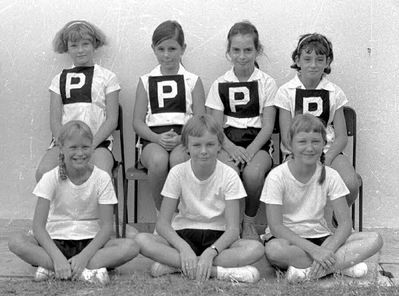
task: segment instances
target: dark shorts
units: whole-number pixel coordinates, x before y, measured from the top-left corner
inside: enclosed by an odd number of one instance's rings
[[[169,131],[172,129],[178,134],[180,135],[183,127],[182,125],[169,125],[165,126],[160,126],[150,127],[150,128],[154,133],[159,134]],[[151,143],[150,141],[140,138],[140,143],[142,146],[142,148],[143,150],[145,146]]]
[[[318,246],[321,246],[323,243],[330,235],[327,235],[327,236],[315,238],[304,238],[307,240],[313,243]],[[264,245],[274,239],[276,239],[276,237],[272,236],[270,238],[264,241]]]
[[[183,229],[175,231],[179,236],[188,243],[197,256],[200,256],[204,250],[211,246],[214,242],[218,240],[220,236],[225,232],[223,231],[214,230],[204,229],[206,230],[200,229]]]
[[[252,142],[254,140],[261,129],[259,128],[249,127],[245,129],[237,128],[229,126],[230,127],[225,128],[224,131],[226,137],[236,145],[242,147],[247,148]],[[272,141],[269,139],[260,149],[265,151],[270,155],[272,155],[274,149],[273,146]]]
[[[54,239],[53,241],[67,259],[69,259],[78,254],[92,241],[92,239],[76,240],[60,240]]]

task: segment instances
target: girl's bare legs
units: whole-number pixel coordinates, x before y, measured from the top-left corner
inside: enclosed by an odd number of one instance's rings
[[[352,233],[348,238],[344,245],[339,248],[336,252],[336,262],[331,270],[326,271],[324,275],[342,270],[352,266],[365,260],[379,251],[383,244],[381,236],[375,232],[361,232],[359,233]],[[298,247],[289,243],[286,239],[274,239],[266,244],[265,249],[266,256],[271,264],[284,268],[288,268],[290,266],[303,269],[311,266],[313,259],[304,251]]]
[[[141,162],[143,166],[147,168],[148,172],[148,179],[149,185],[151,189],[152,197],[155,203],[156,208],[159,212],[162,201],[162,199],[160,194],[168,173],[169,165],[169,153],[164,148],[159,145],[155,143],[149,143],[143,150],[141,156]]]
[[[260,203],[260,196],[264,183],[267,172],[271,170],[272,164],[272,159],[268,153],[263,150],[259,150],[252,159],[245,167],[242,174],[243,183],[247,194],[245,201],[245,208],[243,225],[242,234],[242,239],[252,239],[259,240],[259,236],[256,230],[255,226],[255,222],[256,216]]]
[[[111,239],[105,244],[103,248],[99,249],[89,262],[87,268],[90,269],[96,269],[104,267],[114,268],[128,262],[134,258],[138,255],[140,250],[138,244],[134,240],[130,239]]]
[[[112,169],[114,165],[114,159],[112,155],[112,153],[109,149],[102,147],[100,147],[95,149],[93,153],[91,162],[99,168],[105,171],[111,176],[112,176]]]
[[[337,171],[350,191],[350,195],[346,196],[347,202],[349,207],[354,203],[358,195],[359,190],[359,186],[360,186],[357,174],[354,169],[348,158],[344,155],[340,154],[331,162],[331,167]]]
[[[17,233],[10,238],[8,244],[9,250],[15,254],[23,260],[28,263],[35,266],[40,266],[45,268],[49,270],[54,270],[53,262],[51,258],[46,251],[42,248],[34,237],[35,236],[25,233]]]
[[[216,270],[215,266],[230,267],[237,267],[251,264],[259,260],[263,256],[264,252],[262,244],[253,240],[238,240],[231,245],[230,248],[223,250],[214,260],[214,266],[212,269],[212,276],[216,276]],[[177,268],[181,268],[180,256],[179,252],[171,246],[168,243],[165,239],[159,236],[146,233],[140,233],[135,237],[140,249],[141,254],[152,259],[157,262]]]

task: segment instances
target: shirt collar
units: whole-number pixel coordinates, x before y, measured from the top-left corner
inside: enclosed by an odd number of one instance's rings
[[[226,81],[231,82],[239,82],[239,80],[235,74],[234,72],[234,68],[233,66],[230,70],[225,73],[223,77]],[[261,72],[256,66],[253,72],[249,78],[248,81],[253,81],[261,79]]]
[[[151,75],[154,76],[162,76],[161,70],[160,69],[160,65],[156,65],[158,66],[152,71]],[[184,75],[184,74],[186,71],[182,64],[179,64],[179,68],[177,74],[175,75]]]
[[[322,80],[321,80],[316,88],[317,89],[324,89],[328,91],[334,91],[334,88],[331,82],[323,75]],[[302,82],[300,80],[298,76],[298,74],[296,74],[294,78],[288,82],[288,88],[295,88],[306,89]]]

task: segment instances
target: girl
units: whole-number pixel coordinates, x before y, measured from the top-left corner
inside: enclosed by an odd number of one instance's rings
[[[95,165],[111,174],[114,163],[114,159],[111,152],[112,144],[112,138],[111,134],[117,126],[120,87],[114,73],[94,63],[94,51],[106,43],[105,35],[94,25],[85,21],[78,20],[67,23],[56,35],[53,41],[54,51],[58,53],[68,53],[73,63],[72,68],[64,70],[53,78],[50,88],[50,126],[53,137],[57,135],[62,125],[71,120],[82,120],[89,126],[94,136],[93,141],[94,152],[92,160]],[[59,153],[58,143],[53,140],[49,148],[43,157],[36,172],[36,181],[39,181],[43,174],[57,166],[57,157]]]
[[[331,72],[331,64],[333,60],[333,51],[331,42],[324,36],[316,33],[312,34],[306,34],[300,37],[297,47],[292,54],[292,59],[294,63],[291,67],[298,71],[297,75],[290,81],[279,88],[275,98],[275,104],[279,109],[279,115],[280,129],[282,140],[282,151],[287,155],[287,136],[289,127],[293,117],[297,114],[306,113],[310,113],[318,117],[323,120],[327,127],[327,144],[324,149],[325,157],[325,165],[330,166],[338,171],[350,191],[347,197],[348,206],[352,205],[357,197],[359,185],[360,186],[356,172],[348,159],[342,152],[346,146],[347,142],[347,136],[346,125],[343,111],[343,107],[348,101],[344,93],[339,87],[328,80],[325,76]]]
[[[266,242],[265,250],[268,260],[278,268],[287,269],[286,278],[290,281],[301,281],[307,279],[316,279],[331,273],[336,272],[353,277],[361,277],[367,273],[367,266],[363,261],[379,251],[383,243],[379,234],[371,232],[351,233],[351,222],[349,210],[345,197],[348,193],[346,186],[337,172],[319,161],[327,140],[324,125],[318,118],[310,114],[296,115],[287,134],[287,143],[293,157],[271,171],[266,179],[260,200],[266,203],[266,214],[272,237]],[[328,199],[331,203],[338,221],[338,226],[334,234],[330,231],[324,218],[324,209]]]
[[[270,76],[258,69],[256,59],[262,53],[263,48],[259,40],[259,35],[255,26],[248,22],[240,22],[233,25],[228,34],[227,54],[233,64],[233,68],[217,79],[212,85],[206,101],[206,106],[210,108],[210,112],[224,128],[225,137],[219,159],[242,173],[242,179],[247,193],[242,232],[242,238],[259,239],[255,226],[255,219],[259,205],[259,199],[265,176],[273,165],[271,156],[272,146],[270,139],[274,127],[275,109],[271,104],[277,89],[276,83]]]
[[[187,71],[180,63],[186,47],[183,30],[179,23],[169,20],[160,24],[155,30],[152,37],[152,48],[159,64],[156,68],[149,73],[141,77],[138,83],[133,118],[133,126],[136,133],[141,139],[140,146],[142,150],[140,161],[143,166],[148,169],[148,180],[157,211],[159,211],[161,204],[160,192],[165,181],[169,168],[188,159],[181,144],[180,132],[183,125],[194,114],[204,114],[204,90],[200,77]]]
[[[89,161],[93,153],[93,144],[94,138],[89,127],[81,121],[72,120],[65,124],[59,131],[58,141],[60,149],[60,165],[43,175],[32,193],[38,197],[33,222],[33,233],[25,234],[17,234],[9,240],[9,249],[26,262],[38,267],[35,276],[36,281],[44,280],[53,277],[60,279],[80,279],[95,283],[106,284],[109,280],[106,268],[113,268],[127,262],[138,255],[139,249],[135,242],[129,239],[110,239],[112,228],[113,207],[117,201],[110,176],[104,171],[91,164]]]
[[[182,131],[182,143],[192,159],[172,168],[168,176],[162,191],[163,200],[159,218],[156,224],[156,229],[160,236],[146,233],[139,233],[136,238],[142,254],[156,261],[151,268],[151,274],[155,277],[170,273],[181,271],[190,279],[207,280],[210,276],[220,279],[248,282],[256,282],[259,278],[259,271],[254,267],[245,265],[253,263],[260,259],[263,255],[262,245],[256,241],[239,239],[239,200],[245,196],[245,191],[242,184],[234,170],[217,160],[217,155],[221,148],[224,136],[221,126],[209,115],[195,116],[187,122]],[[172,220],[177,204],[179,210],[177,216]]]

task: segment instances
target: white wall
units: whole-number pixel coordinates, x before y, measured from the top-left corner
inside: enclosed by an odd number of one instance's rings
[[[118,76],[123,89],[120,100],[125,112],[126,151],[133,156],[133,131],[131,125],[135,89],[139,76],[153,68],[156,62],[150,47],[152,32],[159,23],[167,19],[176,19],[183,25],[188,46],[183,62],[189,70],[201,76],[207,93],[212,81],[230,67],[225,57],[226,35],[233,22],[248,19],[258,27],[266,54],[260,61],[261,68],[273,76],[279,85],[291,78],[294,73],[290,68],[290,56],[300,34],[317,31],[326,35],[333,41],[335,57],[330,78],[342,87],[358,114],[359,137],[358,156],[358,170],[363,177],[365,194],[365,227],[395,227],[399,211],[396,199],[398,184],[399,161],[396,156],[399,141],[398,132],[399,94],[399,6],[398,1],[356,0],[351,1],[293,0],[199,0],[95,1],[71,0],[62,2],[46,0],[5,1],[0,0],[1,30],[0,55],[0,127],[1,131],[0,166],[3,172],[0,181],[0,218],[31,218],[35,200],[30,193],[34,185],[34,170],[50,139],[48,107],[49,103],[48,87],[53,76],[71,63],[66,55],[55,54],[50,45],[54,34],[68,21],[75,19],[85,19],[98,25],[109,37],[109,45],[97,52],[97,62],[114,71]],[[130,157],[129,164],[134,162]]]

